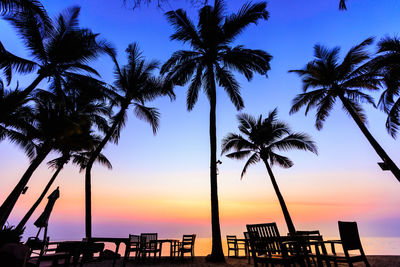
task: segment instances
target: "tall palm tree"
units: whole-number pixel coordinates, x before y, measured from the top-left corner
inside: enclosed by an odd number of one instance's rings
[[[55,144],[53,148],[62,153],[61,157],[55,159],[49,162],[49,165],[55,169],[54,173],[40,196],[18,225],[16,229],[22,229],[44,197],[47,193],[56,178],[65,165],[72,159],[72,162],[80,166],[80,172],[84,169],[89,159],[91,150],[99,144],[101,140],[100,136],[93,134],[92,126],[96,126],[98,131],[107,131],[107,119],[110,115],[110,110],[106,105],[108,89],[105,84],[91,77],[76,75],[72,75],[63,80],[61,84],[62,88],[58,88],[59,83],[52,82],[50,88],[51,92],[41,90],[37,90],[35,97],[42,98],[48,97],[54,102],[62,106],[70,119],[80,124],[80,130],[75,134],[65,136],[68,139],[59,144]],[[111,164],[103,154],[99,154],[95,160],[111,169]]]
[[[295,233],[295,228],[284,200],[277,183],[271,167],[276,164],[284,168],[289,168],[294,164],[290,159],[277,153],[277,151],[286,151],[292,149],[296,149],[310,151],[317,154],[317,147],[308,135],[301,133],[296,133],[292,132],[287,124],[277,120],[277,109],[274,109],[264,120],[261,114],[257,119],[249,114],[242,114],[238,115],[239,126],[238,127],[240,131],[245,137],[239,134],[230,133],[222,140],[222,153],[220,154],[226,154],[227,157],[235,159],[241,159],[248,158],[241,174],[241,179],[245,174],[248,167],[253,164],[257,163],[261,160],[264,162],[280,204],[288,229],[290,233]],[[227,155],[226,153],[233,151]]]
[[[24,59],[10,53],[0,43],[0,67],[4,70],[8,82],[11,80],[12,70],[24,74],[31,72],[36,69],[38,74],[32,83],[21,92],[21,98],[28,96],[37,86],[43,79],[48,78],[59,81],[68,73],[70,74],[75,71],[82,71],[93,74],[98,75],[96,70],[87,65],[89,61],[96,58],[101,53],[103,52],[107,42],[100,40],[96,40],[97,34],[92,33],[89,29],[79,28],[79,18],[80,7],[73,7],[66,10],[57,17],[55,21],[52,21],[51,27],[44,27],[32,12],[21,12],[14,14],[5,17],[16,29],[30,52],[34,60]]]
[[[90,129],[90,122],[88,118],[84,119],[77,118],[66,112],[64,106],[55,101],[51,94],[48,93],[34,99],[35,103],[33,118],[25,123],[19,130],[31,143],[30,146],[34,148],[29,151],[28,155],[31,159],[31,163],[17,184],[0,207],[0,226],[4,225],[23,190],[29,181],[35,170],[52,150],[57,150],[61,147],[65,147],[70,144],[74,137]],[[75,140],[79,140],[77,137]]]
[[[387,37],[380,40],[378,44],[378,55],[370,61],[371,68],[378,70],[383,82],[385,89],[381,96],[378,104],[388,115],[386,122],[386,128],[393,138],[396,138],[397,133],[400,126],[400,75],[400,39],[396,37],[391,38]]]
[[[55,171],[42,192],[38,198],[19,223],[15,229],[22,229],[41,202],[51,187],[58,175],[66,164],[72,159],[72,162],[80,167],[80,171],[83,171],[86,167],[86,165],[90,157],[90,150],[93,145],[97,144],[100,140],[99,138],[91,135],[85,136],[76,136],[80,139],[75,141],[81,144],[76,148],[76,142],[71,142],[74,144],[75,148],[70,147],[64,150],[61,157],[52,160],[48,162],[49,166],[56,170]],[[110,169],[112,168],[112,166],[108,159],[102,154],[100,153],[96,160],[98,162]]]
[[[324,122],[332,109],[337,98],[342,102],[344,110],[350,115],[381,159],[383,160],[385,167],[389,169],[400,182],[400,170],[375,139],[368,130],[366,126],[366,117],[360,104],[364,102],[374,105],[374,101],[369,95],[359,91],[363,89],[372,90],[378,90],[380,81],[376,71],[368,70],[367,65],[363,64],[369,59],[369,55],[365,48],[373,42],[373,38],[369,38],[350,49],[342,61],[339,63],[339,53],[340,49],[337,47],[330,50],[320,45],[314,47],[315,60],[309,62],[304,69],[290,71],[298,74],[302,79],[304,92],[296,96],[289,114],[297,112],[301,107],[306,106],[306,115],[312,107],[317,109],[316,120],[316,129],[321,130]],[[311,88],[315,88],[315,90],[307,91]]]
[[[211,200],[212,246],[212,251],[207,260],[214,261],[225,261],[222,249],[219,215],[217,182],[216,165],[217,160],[216,155],[217,151],[216,136],[216,90],[217,84],[224,89],[237,109],[243,108],[244,104],[240,94],[240,87],[232,72],[234,70],[242,74],[250,81],[254,72],[264,75],[270,68],[269,62],[272,57],[264,51],[248,49],[240,46],[230,47],[237,36],[241,33],[251,24],[255,24],[261,19],[267,20],[268,16],[265,2],[254,4],[246,3],[237,13],[226,16],[224,12],[224,2],[220,0],[215,0],[214,7],[207,5],[199,10],[199,19],[197,28],[182,9],[166,12],[167,19],[176,31],[171,37],[172,40],[177,40],[190,45],[193,50],[182,50],[176,51],[161,69],[161,73],[166,75],[167,79],[178,85],[190,84],[187,94],[187,110],[192,110],[198,98],[198,94],[202,86],[210,104],[210,124],[209,128],[210,140],[210,166]]]
[[[85,172],[85,221],[86,237],[90,238],[92,236],[91,201],[91,172],[93,164],[100,153],[109,141],[118,142],[121,131],[127,120],[127,112],[130,106],[133,105],[136,117],[150,123],[155,135],[159,125],[159,111],[155,108],[145,106],[146,102],[153,100],[159,96],[168,94],[172,97],[172,91],[163,83],[161,79],[154,76],[153,71],[157,68],[158,64],[154,61],[146,62],[135,43],[128,46],[126,50],[128,57],[128,62],[126,66],[121,67],[117,61],[115,52],[110,49],[108,51],[115,65],[115,71],[116,79],[114,83],[115,92],[113,101],[115,105],[119,107],[119,111],[112,117],[111,125],[101,142],[94,148],[88,161]]]

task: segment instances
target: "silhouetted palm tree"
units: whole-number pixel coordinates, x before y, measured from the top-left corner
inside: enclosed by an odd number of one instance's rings
[[[72,7],[60,14],[49,28],[44,27],[41,23],[39,23],[37,17],[30,12],[22,12],[4,17],[16,28],[35,61],[21,58],[10,53],[0,43],[0,67],[4,70],[8,83],[11,80],[12,70],[23,74],[28,73],[38,68],[38,75],[32,83],[21,92],[21,97],[25,97],[32,92],[41,81],[45,78],[50,78],[59,82],[65,74],[77,71],[82,71],[98,75],[97,71],[87,64],[90,60],[94,59],[103,51],[106,44],[104,41],[96,41],[97,34],[92,33],[89,29],[79,28],[78,15],[79,17],[80,7]]]
[[[289,168],[294,164],[290,159],[277,153],[277,151],[286,151],[292,149],[307,150],[317,154],[317,147],[308,135],[301,133],[293,133],[287,124],[277,120],[277,111],[275,108],[264,120],[261,115],[257,119],[250,115],[246,114],[242,114],[238,115],[239,126],[238,127],[245,137],[239,134],[230,133],[222,140],[222,153],[220,154],[226,154],[227,157],[235,159],[241,159],[248,158],[241,174],[241,179],[245,174],[248,167],[253,164],[258,163],[260,159],[264,162],[280,204],[288,229],[290,233],[295,233],[295,228],[282,195],[280,191],[273,173],[271,167],[276,164],[284,168]],[[233,151],[227,155],[226,153]]]
[[[59,83],[51,83],[50,89],[54,93],[50,93],[46,91],[38,90],[35,96],[40,98],[47,97],[51,98],[53,102],[57,103],[63,107],[69,118],[81,124],[80,131],[73,135],[66,136],[68,139],[59,144],[55,144],[53,148],[62,153],[62,156],[49,162],[50,166],[56,169],[53,175],[40,196],[18,225],[17,228],[22,229],[44,197],[45,196],[64,165],[68,163],[72,157],[72,162],[80,166],[80,172],[85,168],[90,156],[90,152],[101,142],[101,136],[93,135],[92,125],[102,132],[107,131],[107,119],[110,115],[110,108],[107,107],[107,100],[106,96],[108,89],[105,84],[91,77],[77,75],[73,75]],[[111,169],[111,164],[103,154],[99,154],[95,160]],[[59,84],[63,88],[57,88]]]
[[[126,124],[127,112],[130,105],[134,105],[134,112],[137,117],[149,123],[153,129],[155,135],[159,125],[159,111],[155,108],[145,106],[146,102],[150,101],[161,95],[172,94],[161,80],[153,75],[153,71],[159,66],[156,61],[146,62],[138,48],[137,44],[131,44],[126,50],[128,57],[128,64],[121,68],[117,62],[115,52],[111,49],[108,51],[115,65],[115,71],[116,79],[114,83],[115,92],[121,93],[121,95],[116,93],[113,100],[116,106],[119,106],[119,111],[112,117],[112,124],[100,144],[93,150],[90,158],[87,164],[85,175],[85,221],[86,237],[92,237],[91,220],[91,171],[94,162],[102,150],[109,141],[117,142],[119,138],[122,127]]]
[[[359,103],[365,102],[374,105],[373,99],[368,95],[360,91],[360,89],[377,90],[379,85],[380,81],[375,71],[369,71],[364,62],[370,58],[365,48],[372,43],[373,39],[369,38],[349,50],[342,62],[339,62],[339,47],[330,50],[320,45],[314,47],[316,59],[308,63],[304,69],[289,71],[296,73],[302,77],[304,93],[297,95],[293,102],[290,114],[297,112],[301,107],[306,106],[305,115],[312,108],[317,108],[316,121],[316,129],[321,130],[324,122],[329,115],[337,98],[342,102],[344,110],[348,112],[376,152],[380,156],[387,168],[389,168],[396,178],[400,181],[400,170],[370,133],[365,125],[366,119],[362,108]],[[310,88],[315,88],[315,90],[306,92]]]
[[[16,228],[18,229],[22,229],[41,202],[51,187],[58,175],[66,164],[72,159],[72,162],[80,167],[80,171],[83,171],[86,167],[86,165],[90,157],[90,151],[92,147],[96,145],[100,142],[100,138],[96,136],[84,134],[78,135],[73,142],[70,142],[74,145],[67,148],[65,147],[61,157],[52,160],[48,162],[48,165],[54,169],[55,171],[44,189],[41,194],[19,223]],[[112,166],[108,159],[102,154],[100,153],[96,160],[98,162],[110,169],[112,168]],[[77,146],[78,142],[81,144]]]
[[[395,138],[400,125],[400,97],[399,99],[400,91],[400,39],[396,37],[393,38],[387,37],[379,41],[378,46],[378,55],[370,61],[371,68],[379,70],[385,89],[380,98],[379,103],[380,107],[389,115],[386,121],[386,128],[393,138]]]
[[[227,16],[224,15],[224,3],[220,0],[215,0],[214,7],[207,5],[200,9],[197,28],[188,17],[185,11],[181,10],[166,12],[167,19],[176,31],[170,38],[185,43],[189,43],[193,50],[182,50],[175,52],[163,66],[161,72],[166,75],[167,79],[178,85],[184,85],[190,81],[190,85],[187,94],[187,110],[192,110],[198,98],[198,94],[202,86],[210,102],[210,165],[212,236],[212,253],[206,260],[215,261],[224,261],[221,239],[217,187],[216,160],[216,83],[226,91],[234,105],[239,111],[244,105],[240,93],[240,87],[231,70],[235,70],[244,75],[250,81],[254,72],[265,74],[270,68],[269,62],[271,57],[268,53],[258,50],[247,49],[242,46],[230,46],[238,35],[250,24],[255,24],[261,19],[268,19],[265,2],[254,4],[244,4],[238,13]]]
[[[73,140],[80,140],[82,133],[87,133],[91,127],[90,117],[83,117],[69,112],[65,109],[65,105],[55,100],[53,94],[43,91],[39,96],[34,99],[35,103],[33,117],[20,126],[19,132],[25,136],[27,140],[30,140],[30,146],[35,148],[29,150],[27,153],[31,160],[30,165],[21,178],[13,190],[8,196],[0,208],[0,225],[4,225],[6,221],[21,193],[29,181],[33,173],[41,163],[52,150],[58,150],[69,146],[73,146]]]

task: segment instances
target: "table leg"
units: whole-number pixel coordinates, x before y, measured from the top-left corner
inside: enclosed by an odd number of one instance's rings
[[[116,246],[115,255],[114,254],[113,265],[112,266],[114,267],[116,262],[117,257],[120,244],[120,242],[115,242]]]

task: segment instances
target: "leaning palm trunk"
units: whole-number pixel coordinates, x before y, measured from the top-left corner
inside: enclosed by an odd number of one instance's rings
[[[27,213],[19,223],[16,228],[17,229],[22,230],[25,225],[41,202],[49,190],[55,180],[60,172],[63,168],[63,167],[66,162],[65,160],[62,164],[60,164],[56,171],[54,173],[49,181],[43,191],[39,197]]]
[[[98,157],[102,150],[109,141],[114,133],[118,125],[124,117],[124,114],[128,107],[130,103],[126,103],[121,106],[120,112],[116,116],[113,124],[103,139],[98,146],[93,152],[90,157],[86,166],[85,175],[85,231],[87,239],[92,237],[92,228],[91,205],[91,170],[96,159]]]
[[[385,151],[375,139],[368,130],[364,124],[356,113],[353,109],[353,108],[345,97],[341,95],[338,95],[346,109],[349,113],[371,145],[379,156],[383,161],[385,165],[389,168],[392,173],[397,179],[400,183],[400,170],[397,166],[388,155]]]
[[[9,195],[0,208],[0,228],[3,227],[7,220],[19,197],[29,181],[32,175],[37,168],[50,152],[51,148],[45,145],[37,155],[21,178],[20,180],[13,190]]]
[[[293,223],[286,205],[283,197],[280,191],[273,173],[271,168],[269,165],[267,160],[265,159],[263,159],[272,183],[276,194],[278,198],[282,211],[284,215],[285,220],[290,234],[295,234],[295,228]]]
[[[212,231],[212,249],[211,254],[212,260],[219,261],[224,261],[224,256],[222,248],[219,214],[218,191],[217,179],[216,166],[217,157],[216,159],[216,89],[214,77],[213,73],[210,71],[211,88],[210,89],[210,127],[209,131],[210,137],[210,173],[211,195],[211,209]],[[212,70],[212,66],[208,69]]]
[[[37,86],[37,85],[47,76],[43,74],[39,74],[31,84],[22,91],[21,91],[20,95],[21,99],[23,99],[27,97]]]

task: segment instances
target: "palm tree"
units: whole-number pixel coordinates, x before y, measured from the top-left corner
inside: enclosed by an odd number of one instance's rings
[[[231,70],[235,70],[242,74],[250,81],[254,72],[264,75],[270,68],[269,62],[272,57],[264,51],[248,49],[241,46],[230,47],[230,45],[245,28],[251,24],[255,24],[261,19],[267,20],[268,16],[265,2],[254,4],[246,4],[235,14],[225,16],[223,12],[225,3],[221,0],[215,0],[214,7],[207,5],[200,9],[197,28],[188,17],[185,11],[181,10],[166,12],[167,19],[176,31],[171,37],[172,40],[177,40],[185,43],[189,43],[193,50],[184,50],[176,51],[161,69],[161,73],[166,75],[166,78],[175,84],[183,86],[190,81],[190,85],[187,94],[187,110],[192,110],[198,98],[198,94],[202,86],[210,102],[210,170],[211,192],[212,253],[207,259],[211,261],[225,261],[222,249],[219,215],[216,164],[217,160],[216,155],[217,150],[216,137],[216,90],[217,84],[224,89],[237,109],[243,108],[244,104],[240,94],[240,87]]]
[[[400,91],[400,39],[396,37],[391,38],[387,37],[379,41],[378,46],[378,55],[370,61],[371,68],[378,69],[385,88],[379,100],[378,104],[388,115],[386,122],[386,127],[390,135],[395,139],[400,125],[400,97],[399,99]]]
[[[15,229],[22,229],[41,202],[51,187],[58,175],[66,164],[72,159],[72,162],[80,167],[80,171],[83,171],[85,168],[90,156],[90,150],[93,145],[97,144],[100,140],[98,137],[90,135],[85,136],[79,135],[77,140],[73,144],[81,143],[78,147],[72,148],[68,148],[63,152],[61,157],[52,160],[48,162],[49,166],[56,170],[39,197],[28,211],[23,218],[19,223]],[[96,160],[98,162],[110,169],[112,168],[112,166],[108,159],[102,154],[100,153]]]
[[[140,119],[144,120],[150,124],[155,135],[159,125],[159,111],[155,108],[145,106],[145,103],[154,99],[159,96],[168,94],[172,97],[172,91],[163,83],[161,79],[156,77],[152,74],[158,65],[156,61],[146,62],[144,59],[136,43],[128,46],[126,50],[128,57],[128,64],[121,68],[116,59],[116,55],[114,51],[110,49],[108,51],[115,65],[115,71],[116,79],[114,83],[114,87],[115,91],[113,100],[115,105],[119,106],[119,111],[112,118],[112,124],[106,133],[102,141],[94,148],[88,161],[85,172],[85,221],[86,237],[90,238],[92,236],[91,219],[91,172],[93,164],[100,153],[109,141],[118,142],[121,131],[127,120],[127,112],[130,105],[134,105],[134,114]]]
[[[271,168],[275,164],[284,168],[289,168],[294,164],[290,159],[277,153],[277,151],[286,151],[292,149],[307,150],[317,154],[317,147],[308,135],[301,133],[296,133],[292,132],[287,124],[277,120],[277,109],[274,109],[264,120],[261,114],[257,119],[249,114],[242,114],[238,115],[239,127],[240,131],[245,137],[239,134],[230,133],[222,140],[222,153],[220,154],[226,154],[227,157],[235,159],[241,159],[248,158],[241,174],[241,179],[245,174],[248,167],[253,164],[258,163],[260,159],[264,162],[280,204],[289,232],[295,234],[295,229],[292,220]],[[233,151],[227,155],[226,153]]]
[[[296,96],[289,114],[297,112],[301,107],[306,106],[305,115],[312,108],[317,108],[316,121],[316,129],[321,130],[324,122],[332,109],[337,98],[342,102],[344,110],[350,115],[376,152],[384,162],[384,167],[389,169],[400,182],[400,170],[370,133],[365,124],[367,120],[360,103],[365,102],[375,106],[372,98],[367,94],[360,91],[361,89],[374,90],[378,90],[380,81],[376,71],[369,70],[364,62],[370,58],[365,48],[373,42],[373,38],[368,38],[358,45],[355,46],[349,50],[342,62],[339,62],[339,53],[340,49],[337,47],[330,50],[320,45],[314,47],[315,60],[309,62],[304,69],[290,71],[298,74],[302,79],[304,92]],[[308,91],[309,88],[316,88],[312,91]]]
[[[0,207],[0,225],[3,226],[7,219],[23,190],[29,181],[33,173],[41,163],[52,150],[57,150],[61,147],[65,147],[71,144],[71,140],[79,140],[78,136],[83,132],[87,132],[91,125],[88,118],[83,119],[74,117],[66,111],[63,105],[54,100],[53,95],[47,92],[43,92],[40,97],[35,97],[35,104],[33,118],[28,120],[25,124],[21,126],[19,131],[25,138],[31,142],[29,146],[32,147],[27,153],[31,161],[29,166],[17,184]]]
[[[107,122],[105,118],[110,116],[110,110],[106,105],[106,94],[107,88],[105,84],[91,77],[77,75],[67,76],[67,79],[62,81],[62,88],[58,88],[59,83],[52,83],[50,87],[52,93],[38,89],[35,97],[40,98],[50,98],[52,102],[57,103],[62,106],[70,119],[80,124],[80,130],[76,134],[65,136],[68,139],[59,144],[55,144],[53,148],[62,153],[61,157],[52,160],[48,164],[55,169],[55,171],[42,193],[37,200],[18,225],[16,229],[22,229],[28,220],[47,193],[56,178],[65,165],[72,159],[72,162],[80,166],[80,171],[84,170],[89,159],[91,150],[99,144],[101,140],[100,136],[93,134],[92,126],[96,126],[98,130],[103,132],[107,130]],[[99,154],[95,160],[111,169],[111,164],[103,154]]]
[[[75,71],[82,71],[93,74],[98,75],[97,71],[87,65],[89,61],[96,58],[104,49],[107,45],[104,41],[96,41],[97,34],[92,33],[89,29],[79,28],[78,15],[79,17],[80,7],[72,7],[61,13],[51,25],[51,27],[44,27],[32,12],[21,12],[11,15],[5,17],[16,29],[30,51],[34,61],[18,57],[7,51],[1,43],[0,46],[0,67],[4,70],[8,83],[11,80],[12,70],[24,74],[31,72],[38,68],[37,76],[32,83],[21,92],[21,98],[28,96],[44,78],[50,78],[59,82],[68,73],[70,74]]]

